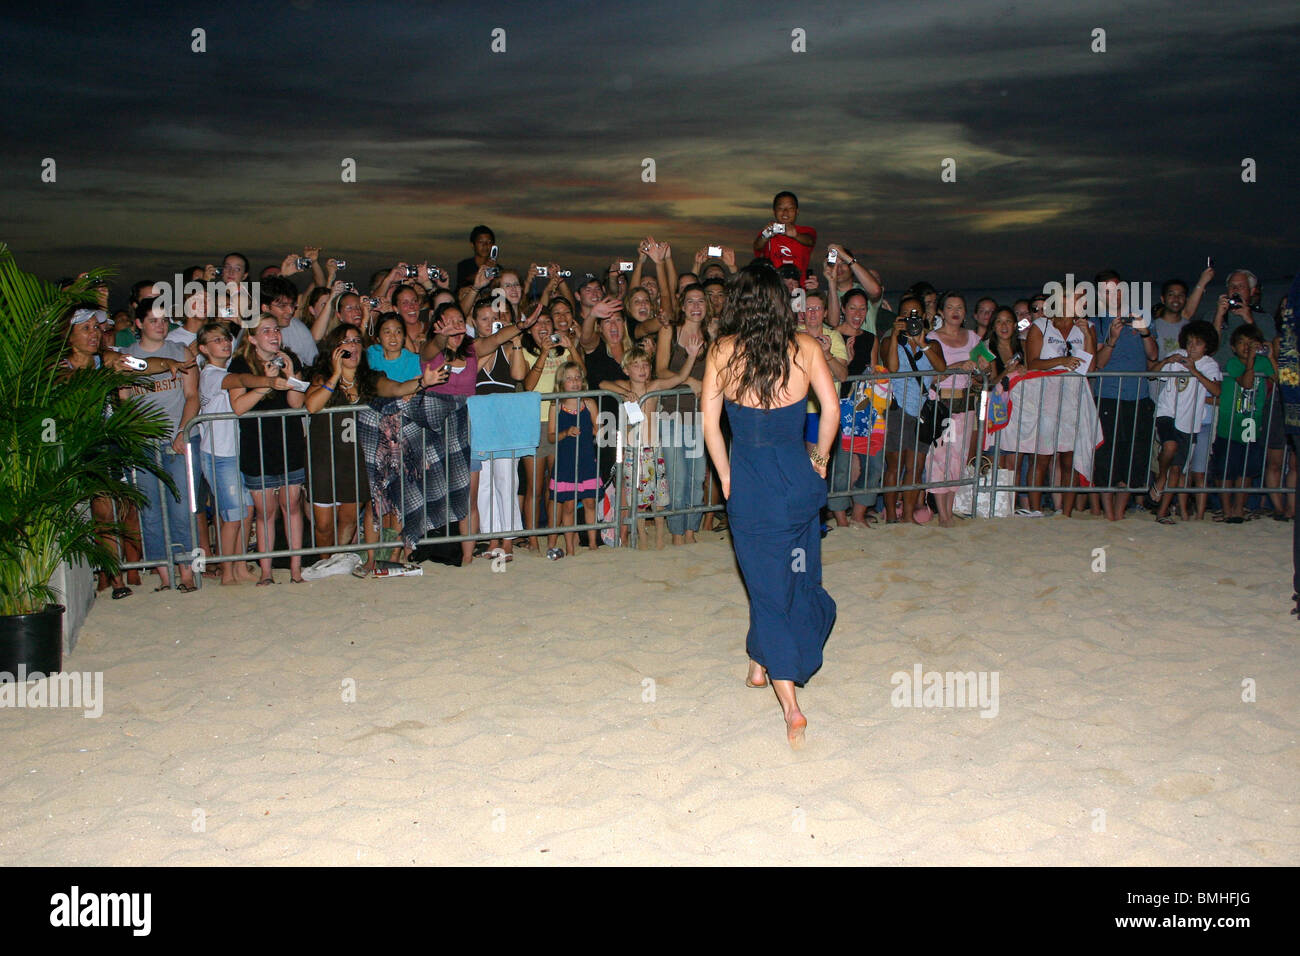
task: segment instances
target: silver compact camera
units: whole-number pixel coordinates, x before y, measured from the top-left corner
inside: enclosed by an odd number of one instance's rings
[[[303,271],[310,269],[312,265],[312,260],[304,257],[296,257],[296,266],[298,270]]]
[[[334,266],[336,270],[344,270],[347,266],[347,261],[339,259],[334,259]]]
[[[267,364],[281,370],[283,370],[286,366],[283,356],[277,354],[269,360]]]

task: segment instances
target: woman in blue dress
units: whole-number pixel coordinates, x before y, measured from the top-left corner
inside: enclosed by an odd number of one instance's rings
[[[821,668],[823,648],[835,619],[836,604],[821,585],[820,512],[827,500],[826,466],[840,424],[835,416],[822,416],[815,452],[807,452],[803,436],[805,405],[810,389],[825,408],[838,406],[837,391],[821,347],[812,337],[798,332],[786,289],[774,269],[762,261],[744,269],[732,282],[720,328],[721,336],[709,352],[702,392],[704,438],[723,488],[736,558],[750,597],[750,622],[746,645],[749,658],[748,687],[765,687],[770,681],[783,710],[790,745],[802,746],[807,722],[799,708],[795,690]],[[730,454],[723,439],[719,421],[725,405],[732,432]]]

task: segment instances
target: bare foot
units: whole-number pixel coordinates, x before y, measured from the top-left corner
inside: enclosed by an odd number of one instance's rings
[[[786,715],[787,733],[788,741],[792,749],[797,750],[802,749],[805,743],[805,732],[807,724],[806,718],[799,710],[795,709]]]
[[[766,671],[762,666],[751,660],[749,663],[748,674],[746,680],[746,686],[753,688],[767,687]]]

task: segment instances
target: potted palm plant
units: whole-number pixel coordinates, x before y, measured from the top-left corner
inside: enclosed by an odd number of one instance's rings
[[[123,535],[127,529],[95,522],[89,505],[100,496],[124,504],[143,504],[142,493],[121,478],[131,468],[143,468],[173,485],[150,454],[151,444],[166,435],[165,421],[133,400],[119,402],[106,417],[105,407],[134,376],[102,367],[70,373],[59,364],[66,347],[69,311],[81,305],[95,307],[96,286],[107,273],[93,270],[64,290],[18,269],[8,248],[0,243],[0,673],[50,673],[62,667],[63,608],[50,580],[62,563],[79,562],[117,572],[118,556],[99,539],[104,530]]]

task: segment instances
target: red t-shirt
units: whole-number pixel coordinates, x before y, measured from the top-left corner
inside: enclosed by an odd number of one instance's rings
[[[796,233],[810,237],[814,245],[805,245],[789,235],[773,234],[763,247],[760,255],[768,258],[778,267],[787,263],[792,263],[799,268],[801,274],[806,274],[807,269],[816,240],[816,232],[813,228],[796,224],[793,228]]]

